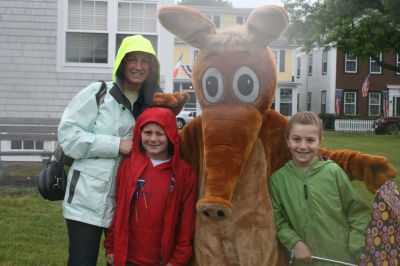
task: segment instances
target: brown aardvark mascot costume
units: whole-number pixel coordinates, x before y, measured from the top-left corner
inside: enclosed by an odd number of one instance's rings
[[[287,264],[287,254],[278,243],[273,214],[268,188],[268,180],[271,174],[291,158],[285,139],[287,119],[270,108],[274,100],[277,81],[275,60],[272,51],[267,47],[273,40],[277,39],[288,23],[289,19],[285,10],[278,6],[267,6],[255,9],[249,17],[246,24],[222,31],[217,33],[213,22],[199,12],[184,6],[164,6],[159,11],[159,20],[164,27],[179,38],[201,50],[193,67],[193,83],[197,99],[201,106],[203,113],[181,131],[181,144],[183,156],[194,166],[199,178],[199,199],[197,203],[197,214],[195,238],[195,261],[197,265],[205,266],[216,265],[278,266]],[[396,176],[396,171],[383,157],[366,155],[359,152],[346,150],[338,151],[321,150],[321,154],[329,157],[337,162],[347,173],[350,179],[363,180],[370,191],[374,191],[390,176]],[[162,105],[163,98],[161,97],[155,102]]]

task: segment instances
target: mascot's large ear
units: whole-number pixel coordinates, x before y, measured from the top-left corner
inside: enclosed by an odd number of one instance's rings
[[[188,7],[180,6],[172,5],[174,6],[165,6],[160,8],[158,12],[158,17],[161,24],[170,32],[179,38],[185,41],[191,45],[195,47],[200,49],[206,46],[208,42],[208,36],[214,34],[216,32],[214,23],[205,16],[199,12]]]
[[[272,5],[256,8],[250,15],[246,23],[247,30],[250,35],[259,45],[266,46],[274,40],[278,38],[289,22],[289,17],[286,11],[283,7]]]

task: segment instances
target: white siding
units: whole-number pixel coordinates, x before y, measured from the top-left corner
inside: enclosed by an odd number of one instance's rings
[[[326,113],[334,113],[335,82],[336,72],[336,49],[333,48],[328,51],[328,65],[327,74],[322,75],[322,54],[323,50],[321,48],[313,49],[311,53],[313,54],[312,75],[308,75],[308,54],[304,54],[299,47],[296,56],[301,58],[301,71],[300,78],[295,77],[295,82],[300,82],[299,89],[300,98],[299,101],[299,110],[302,111],[307,110],[307,95],[310,91],[312,95],[311,104],[311,111],[312,111],[318,114],[321,112],[321,91],[326,90],[327,95],[326,102]]]

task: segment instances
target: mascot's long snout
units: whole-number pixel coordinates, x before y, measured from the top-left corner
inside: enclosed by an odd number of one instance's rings
[[[206,169],[205,178],[205,194],[204,198],[200,199],[197,204],[197,210],[209,218],[221,220],[225,219],[232,214],[233,206],[231,202],[232,196],[235,189],[238,177],[252,149],[259,132],[261,126],[262,118],[260,111],[253,106],[215,106],[203,109],[203,129],[205,169]]]

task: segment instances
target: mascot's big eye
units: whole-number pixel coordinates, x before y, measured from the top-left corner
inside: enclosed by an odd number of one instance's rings
[[[215,103],[219,101],[221,98],[223,94],[224,87],[223,85],[223,81],[221,73],[215,68],[209,68],[204,74],[202,78],[202,81],[203,93],[207,101],[211,103]]]
[[[237,70],[233,78],[233,91],[236,97],[241,101],[245,103],[250,103],[255,102],[258,97],[260,90],[259,80],[255,72],[251,68],[244,66]]]

